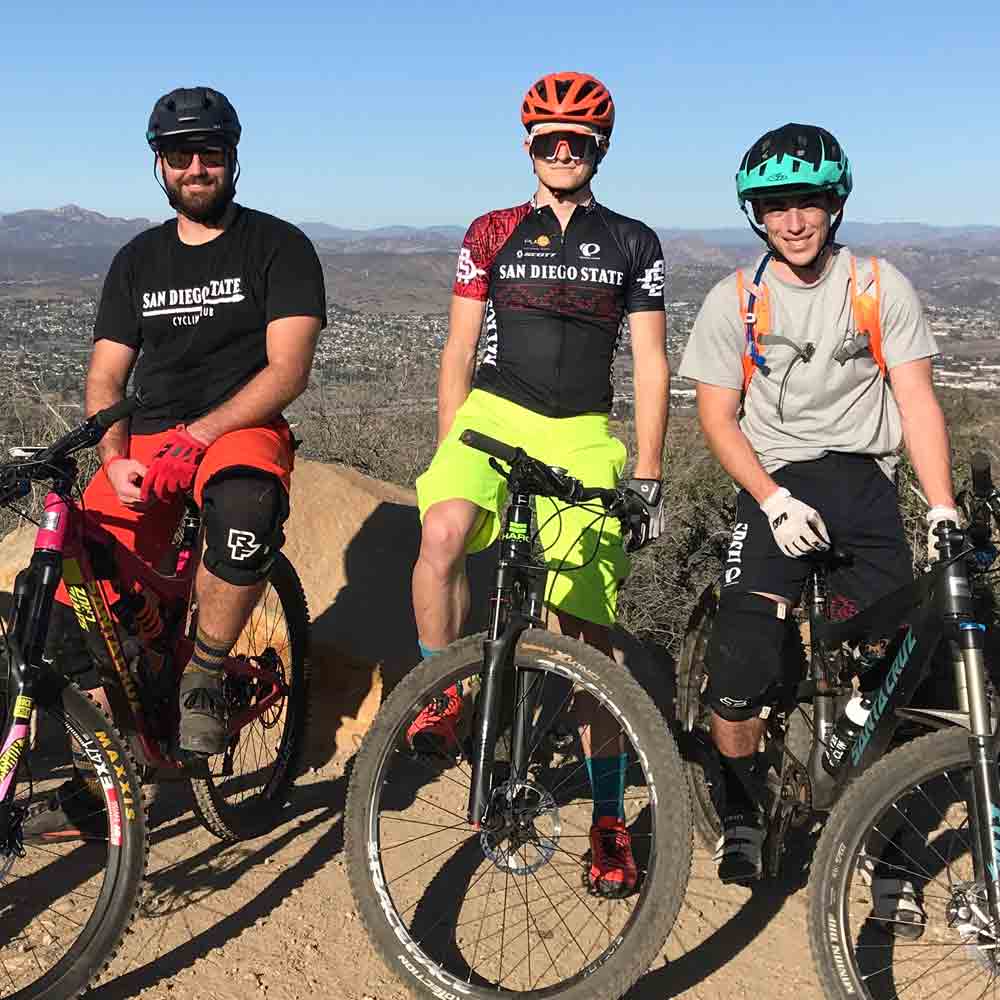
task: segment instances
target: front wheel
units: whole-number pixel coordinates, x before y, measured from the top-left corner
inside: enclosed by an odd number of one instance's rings
[[[18,760],[17,784],[8,843],[0,846],[0,967],[3,971],[3,995],[11,1000],[62,1000],[79,995],[98,978],[112,958],[136,912],[146,861],[146,829],[140,784],[132,754],[111,721],[91,699],[74,686],[50,677],[43,682],[35,708],[34,724]]]
[[[888,754],[849,787],[830,815],[815,854],[809,885],[809,935],[816,969],[826,997],[832,1000],[893,1000],[897,997],[950,1000],[968,1000],[990,996],[1000,980],[996,927],[991,927],[984,883],[974,864],[971,844],[977,833],[969,818],[972,790],[968,731],[957,727],[919,738]]]
[[[196,813],[204,825],[220,839],[234,841],[261,835],[281,821],[280,807],[285,803],[295,779],[305,737],[309,704],[310,667],[308,657],[309,615],[302,586],[291,563],[278,552],[265,588],[227,662],[223,689],[230,720],[254,711],[267,700],[267,707],[234,735],[225,752],[209,759],[209,778],[191,780]],[[281,694],[276,699],[274,685],[261,680],[254,672],[240,672],[247,666],[263,675],[277,676],[281,682]]]
[[[421,996],[491,998],[524,994],[575,1000],[620,997],[652,963],[672,928],[686,887],[692,853],[690,807],[677,750],[657,708],[625,670],[590,646],[537,629],[523,634],[514,654],[517,671],[531,671],[536,701],[527,775],[518,781],[509,774],[510,747],[499,744],[492,796],[495,825],[479,832],[467,822],[477,683],[483,660],[482,636],[462,640],[416,667],[387,698],[358,753],[350,784],[345,825],[348,872],[357,908],[374,943],[391,970]],[[592,731],[611,735],[591,749],[595,758],[624,752],[624,809],[638,876],[633,892],[613,899],[590,891],[592,797],[574,713],[587,702]],[[413,722],[452,685],[458,685],[460,705],[452,714],[455,740],[437,756],[411,750]],[[500,730],[509,738],[506,712]]]

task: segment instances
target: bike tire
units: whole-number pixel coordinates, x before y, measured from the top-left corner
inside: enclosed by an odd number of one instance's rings
[[[145,815],[137,766],[127,742],[99,706],[75,685],[58,683],[54,696],[40,696],[35,709],[65,728],[65,733],[75,739],[96,765],[96,774],[103,775],[104,815],[100,821],[107,831],[108,865],[93,909],[75,940],[56,963],[35,981],[4,994],[12,1000],[65,1000],[82,995],[107,969],[138,909],[148,850]],[[10,924],[12,900],[17,900],[17,881],[8,877],[22,869],[34,889],[30,905],[37,906],[41,875],[32,859],[37,840],[25,840],[25,856],[14,863],[4,880],[5,924]],[[11,962],[1,958],[9,950],[36,955],[58,942],[58,934],[67,924],[50,919],[38,946],[24,933],[0,944],[0,962],[10,978]],[[20,765],[19,780],[32,771],[33,758],[44,759],[44,743],[26,751]],[[53,867],[68,867],[67,855],[61,861],[50,861],[56,847],[48,846],[42,852]],[[44,912],[58,916],[56,901]],[[48,941],[55,932],[57,941]]]
[[[678,751],[659,710],[626,671],[591,646],[541,630],[529,630],[522,636],[515,655],[518,666],[546,670],[556,663],[562,675],[610,698],[630,727],[629,739],[642,750],[649,765],[657,768],[654,800],[656,840],[642,902],[607,957],[577,980],[531,992],[482,986],[457,977],[429,959],[395,913],[386,886],[373,827],[377,822],[375,801],[383,781],[384,763],[397,747],[400,733],[414,707],[470,670],[482,669],[483,635],[463,639],[416,667],[394,690],[380,710],[355,759],[345,816],[345,846],[348,874],[357,909],[371,939],[388,968],[417,995],[444,998],[491,998],[502,996],[542,996],[570,1000],[590,1000],[594,997],[619,998],[650,967],[671,931],[686,890],[692,852],[690,809]]]
[[[863,773],[861,778],[852,782],[831,812],[817,846],[809,882],[808,931],[814,963],[825,996],[832,1000],[882,997],[887,995],[880,984],[872,987],[861,977],[852,948],[848,915],[858,852],[864,849],[873,824],[909,792],[926,796],[934,781],[949,773],[970,768],[969,731],[957,726],[917,738],[892,751]],[[948,984],[940,995],[958,997],[955,986],[963,977],[951,964],[948,968]],[[910,967],[906,974],[911,976],[917,946],[909,942],[903,956]],[[942,946],[937,935],[924,933],[939,950]],[[967,946],[956,940],[953,954],[966,951]],[[979,986],[972,982],[972,995],[983,996]],[[920,996],[938,995],[921,992]],[[931,953],[938,958],[942,952]]]
[[[270,735],[266,740],[275,744],[273,764],[257,768],[261,780],[252,786],[249,779],[222,774],[219,769],[224,754],[209,759],[210,776],[190,779],[196,814],[205,827],[222,840],[233,842],[262,835],[282,821],[282,810],[297,777],[311,709],[309,693],[311,666],[309,659],[309,612],[302,585],[294,568],[285,556],[277,553],[264,592],[234,649],[233,654],[276,657],[289,690],[279,711],[283,716],[280,736]],[[269,714],[256,719],[240,732],[240,742],[248,746],[253,742],[248,730],[261,730],[259,742],[276,725]],[[269,618],[268,607],[279,607],[283,624]],[[241,704],[254,696],[250,689],[240,694]]]
[[[720,585],[717,580],[705,588],[691,613],[677,661],[677,713],[681,726],[678,740],[692,804],[692,819],[696,839],[705,849],[714,851],[722,834],[720,814],[722,777],[717,753],[709,731],[709,710],[702,698],[707,679],[705,656],[718,608]],[[800,707],[789,715],[786,737],[787,749],[804,765],[808,760],[813,740],[811,707]],[[794,659],[793,668],[801,672],[806,661],[800,636],[796,633],[786,645],[783,655],[786,663]]]

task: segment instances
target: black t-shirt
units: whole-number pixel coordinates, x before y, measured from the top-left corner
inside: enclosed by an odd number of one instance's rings
[[[240,207],[234,220],[219,237],[203,245],[189,246],[179,241],[176,219],[142,233],[120,250],[106,275],[93,338],[110,340],[140,351],[134,382],[146,398],[146,406],[132,418],[132,433],[148,434],[193,421],[231,397],[267,365],[266,327],[273,320],[294,316],[315,316],[326,326],[325,289],[321,264],[311,242],[297,227],[264,213]]]

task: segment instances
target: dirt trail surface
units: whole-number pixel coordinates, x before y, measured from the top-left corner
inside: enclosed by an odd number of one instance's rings
[[[138,919],[106,976],[89,996],[97,1000],[196,998],[296,1000],[317,997],[347,1000],[403,1000],[411,995],[390,975],[371,948],[352,904],[344,865],[342,815],[346,786],[339,758],[302,777],[286,816],[272,834],[242,844],[224,845],[199,826],[189,810],[186,785],[161,785],[150,807],[152,828],[147,887]],[[708,854],[697,851],[686,903],[662,957],[628,995],[628,1000],[664,1000],[675,997],[717,1000],[745,997],[820,999],[806,942],[804,890],[792,892],[789,884],[765,884],[753,891],[720,886]]]

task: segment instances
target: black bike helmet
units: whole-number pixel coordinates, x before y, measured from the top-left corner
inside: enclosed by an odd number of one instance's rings
[[[235,109],[222,93],[208,87],[177,88],[157,101],[150,116],[146,136],[149,145],[155,151],[170,143],[194,139],[210,139],[234,148],[240,140],[241,126]]]

